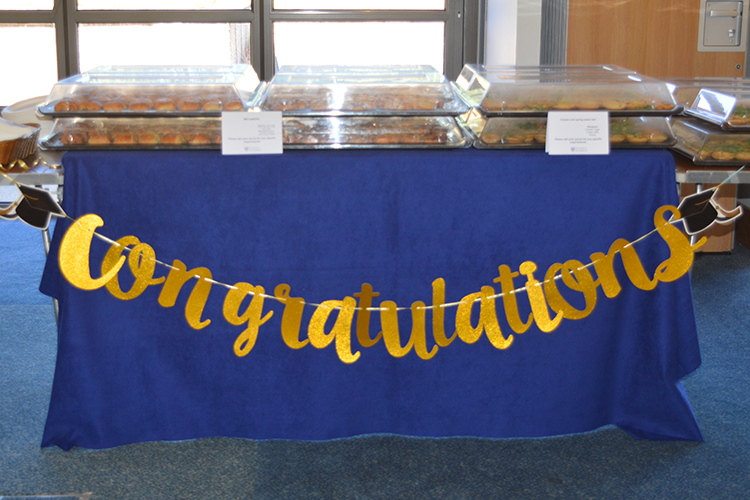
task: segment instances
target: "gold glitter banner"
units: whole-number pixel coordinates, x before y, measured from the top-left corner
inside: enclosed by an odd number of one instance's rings
[[[191,327],[198,330],[210,325],[212,319],[203,319],[204,308],[214,285],[226,288],[222,315],[230,325],[245,327],[235,340],[234,351],[239,358],[248,355],[255,345],[260,329],[273,315],[275,311],[264,312],[265,299],[275,300],[284,305],[281,321],[281,337],[290,349],[301,349],[309,345],[320,350],[333,344],[340,361],[354,364],[362,353],[352,351],[352,327],[361,348],[370,348],[382,340],[390,356],[403,357],[413,350],[420,359],[428,360],[457,339],[469,344],[477,342],[484,334],[495,349],[506,349],[512,345],[515,334],[525,333],[534,323],[542,332],[553,332],[564,319],[577,320],[588,317],[595,310],[599,287],[607,298],[615,298],[623,290],[615,272],[615,257],[619,255],[628,280],[639,290],[652,290],[660,283],[672,282],[684,276],[692,266],[695,251],[706,242],[705,236],[692,245],[687,235],[716,223],[729,224],[742,215],[742,207],[727,211],[716,205],[713,198],[719,187],[741,171],[743,167],[717,187],[684,198],[678,207],[667,205],[660,207],[653,216],[654,230],[632,242],[619,238],[606,252],[591,253],[589,263],[571,260],[549,266],[541,282],[537,278],[538,265],[530,261],[523,262],[516,271],[502,264],[492,282],[500,284],[500,293],[489,284],[453,303],[445,303],[446,285],[443,277],[432,281],[432,305],[417,300],[408,307],[400,307],[393,301],[383,300],[378,307],[372,307],[373,299],[379,295],[369,283],[362,283],[360,291],[342,299],[327,300],[319,304],[306,302],[303,297],[292,297],[292,287],[287,284],[276,285],[273,295],[266,294],[263,286],[240,282],[230,285],[213,280],[211,271],[203,267],[188,270],[183,262],[175,259],[171,265],[157,259],[154,249],[134,236],[126,236],[114,241],[95,231],[105,223],[97,214],[87,214],[73,221],[62,239],[59,251],[59,269],[70,284],[84,290],[106,288],[111,295],[122,300],[136,299],[150,286],[162,286],[157,302],[163,307],[173,307],[183,286],[195,279],[185,307],[185,319]],[[0,217],[18,218],[44,229],[51,216],[68,217],[47,191],[17,183],[4,172],[0,173],[19,186],[22,197],[9,206],[0,208]],[[655,233],[667,244],[670,254],[651,274],[645,269],[634,245]],[[90,269],[90,249],[94,236],[111,245],[102,261],[97,278]],[[405,344],[399,328],[398,311],[411,311],[411,332]],[[560,285],[582,295],[584,308],[577,309],[562,296]],[[456,306],[455,329],[449,337],[446,333],[445,310]],[[531,311],[524,320],[520,314],[516,295],[526,292]],[[122,290],[118,277],[126,264],[134,282],[128,291]],[[316,308],[307,326],[306,338],[301,337],[304,307]],[[512,333],[502,333],[496,299],[501,299],[505,319]],[[379,313],[381,330],[373,337],[369,330],[371,313]],[[432,348],[428,348],[426,311],[431,311]],[[478,303],[478,324],[472,325],[472,311]],[[170,269],[166,276],[156,276],[157,266]],[[517,288],[513,279],[521,276],[526,279],[524,286]],[[334,326],[326,332],[327,320],[335,314]],[[249,305],[242,311],[242,304],[247,295],[252,297]],[[685,233],[674,226],[683,222]]]
[[[607,298],[616,297],[623,288],[615,273],[615,256],[619,254],[628,279],[640,290],[652,290],[661,282],[672,282],[685,275],[693,264],[695,250],[705,243],[705,237],[692,246],[686,235],[672,224],[681,219],[680,211],[674,206],[663,206],[654,213],[654,230],[637,242],[656,232],[669,247],[670,255],[651,275],[645,270],[633,243],[621,238],[615,241],[606,253],[593,253],[589,264],[573,260],[551,265],[540,282],[536,277],[537,265],[530,261],[522,263],[517,272],[502,264],[492,282],[500,284],[500,294],[491,286],[486,286],[454,303],[445,303],[445,280],[438,277],[432,284],[433,303],[429,306],[419,300],[407,308],[399,308],[394,301],[383,300],[378,307],[372,307],[372,298],[380,295],[367,283],[362,284],[360,291],[344,298],[309,304],[302,297],[291,297],[292,286],[285,284],[276,285],[273,295],[266,295],[264,287],[243,282],[229,285],[214,281],[208,268],[189,269],[178,259],[170,265],[157,260],[154,249],[134,236],[125,236],[115,242],[95,232],[105,222],[96,214],[83,215],[71,225],[62,240],[59,253],[60,271],[72,285],[85,290],[104,288],[121,300],[134,300],[150,286],[162,286],[158,301],[162,307],[173,307],[182,286],[195,279],[185,309],[185,318],[193,329],[203,329],[212,321],[203,317],[203,311],[214,284],[226,289],[223,310],[224,319],[231,325],[246,326],[234,342],[234,353],[240,357],[250,354],[256,342],[260,327],[272,317],[273,311],[264,312],[264,300],[273,298],[284,305],[281,322],[282,339],[290,349],[300,349],[310,345],[318,349],[334,344],[339,359],[346,364],[359,360],[360,352],[352,352],[352,326],[361,347],[368,348],[382,341],[391,356],[402,357],[414,350],[422,360],[432,359],[440,348],[448,347],[457,338],[466,343],[476,343],[484,333],[495,348],[506,349],[513,343],[514,335],[525,332],[534,323],[542,332],[552,332],[564,319],[577,320],[589,316],[595,308],[600,287]],[[99,276],[94,277],[89,266],[90,248],[94,235],[112,244],[101,264]],[[411,310],[412,330],[405,344],[399,328],[398,314],[399,310]],[[559,288],[560,283],[572,291],[582,294],[585,304],[584,309],[577,309],[564,298]],[[522,290],[526,292],[532,310],[526,319],[521,319],[516,297]],[[456,306],[455,330],[449,337],[445,332],[444,309]],[[122,290],[117,277],[126,265],[135,280],[129,290]],[[306,305],[316,308],[307,326],[307,338],[301,338],[303,309]],[[502,299],[503,311],[512,333],[505,334],[501,331],[496,301]],[[373,338],[369,331],[369,314],[379,312],[381,331]],[[428,349],[426,313],[432,311],[432,348]],[[516,288],[512,278],[520,276],[527,278],[523,288]],[[156,276],[157,264],[169,267],[167,276]],[[333,327],[327,332],[324,327],[332,314],[336,315]],[[472,325],[472,312],[478,303],[478,324]],[[249,305],[241,312],[242,300],[249,294],[252,298]],[[596,279],[590,271],[591,266],[595,270]]]

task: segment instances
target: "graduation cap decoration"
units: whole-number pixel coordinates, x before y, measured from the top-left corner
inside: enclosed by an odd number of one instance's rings
[[[9,205],[4,207],[0,207],[0,217],[6,219],[12,220],[17,218],[32,226],[42,230],[47,229],[52,216],[65,217],[65,213],[58,203],[55,201],[50,192],[44,189],[17,183],[15,183],[21,192],[20,198]]]
[[[725,210],[715,202],[713,198],[718,189],[710,189],[708,190],[699,192],[684,198],[678,207],[679,212],[680,212],[685,230],[689,235],[693,235],[706,229],[715,223],[728,224],[741,216],[743,212],[741,206],[736,207],[734,210],[730,211]]]

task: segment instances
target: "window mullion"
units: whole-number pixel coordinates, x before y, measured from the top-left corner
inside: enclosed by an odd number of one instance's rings
[[[143,23],[176,22],[186,23],[191,22],[216,23],[244,23],[253,22],[253,12],[244,10],[232,11],[115,11],[78,11],[74,12],[75,23],[107,23],[120,24]],[[73,4],[76,0],[68,0]]]
[[[361,11],[344,11],[340,10],[330,11],[301,11],[273,10],[269,15],[273,21],[306,21],[310,22],[323,21],[372,21],[376,22],[381,21],[385,22],[402,21],[446,21],[451,17],[448,11]]]

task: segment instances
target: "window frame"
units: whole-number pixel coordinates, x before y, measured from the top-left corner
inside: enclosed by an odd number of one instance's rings
[[[2,18],[1,24],[54,24],[57,55],[57,71],[59,80],[79,73],[78,24],[115,24],[176,22],[181,23],[249,23],[251,27],[252,65],[261,80],[270,81],[274,73],[273,23],[278,21],[289,22],[301,21],[342,22],[381,22],[385,21],[440,22],[445,23],[444,42],[444,73],[450,79],[455,79],[465,63],[484,63],[484,49],[486,9],[487,0],[445,0],[445,11],[388,10],[277,10],[272,8],[273,0],[252,0],[252,10],[88,10],[78,11],[76,0],[55,0],[52,11],[0,11]]]

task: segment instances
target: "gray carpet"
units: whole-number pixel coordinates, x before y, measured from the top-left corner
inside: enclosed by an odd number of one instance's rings
[[[458,438],[430,439],[389,436],[368,436],[317,443],[216,438],[179,442],[141,443],[108,450],[39,448],[55,362],[55,322],[51,300],[37,291],[44,259],[40,232],[19,222],[0,221],[0,498],[33,495],[90,494],[91,499],[469,499],[750,499],[750,269],[750,250],[740,246],[731,254],[700,255],[691,274],[704,364],[683,382],[705,437],[705,443],[639,441],[612,426],[584,434],[538,439],[495,440]]]

